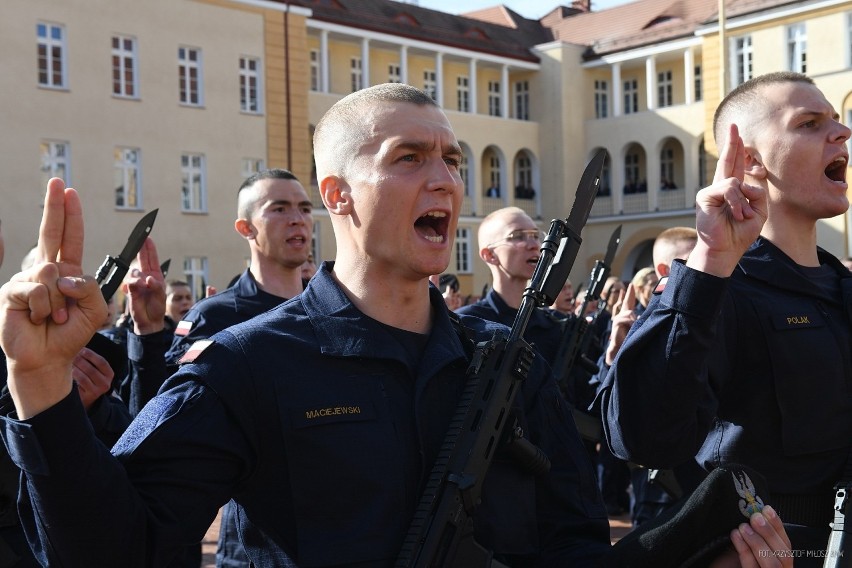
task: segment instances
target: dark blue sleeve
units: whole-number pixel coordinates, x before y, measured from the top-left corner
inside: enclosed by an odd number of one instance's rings
[[[707,435],[716,412],[717,400],[708,383],[708,359],[713,351],[719,317],[727,289],[727,280],[688,268],[677,260],[663,292],[654,296],[643,314],[631,329],[600,390],[604,429],[609,446],[616,457],[654,468],[672,468],[694,457]]]
[[[128,374],[122,386],[122,394],[132,416],[136,416],[145,404],[155,396],[167,378],[177,370],[177,365],[167,365],[165,356],[172,342],[173,335],[171,331],[165,329],[157,333],[141,336],[129,331],[127,335],[128,367]]]
[[[123,433],[131,421],[131,415],[124,401],[110,393],[107,393],[98,398],[88,411],[88,416],[97,437],[107,447],[111,447]]]
[[[43,566],[166,566],[172,556],[189,543],[198,543],[248,467],[251,453],[243,435],[214,393],[195,381],[187,380],[152,400],[124,433],[111,454],[95,436],[75,390],[55,406],[24,422],[4,417],[0,431],[15,464],[24,471],[19,509],[26,536]]]

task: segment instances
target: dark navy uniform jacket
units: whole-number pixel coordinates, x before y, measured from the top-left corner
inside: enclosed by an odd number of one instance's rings
[[[166,379],[176,371],[181,357],[195,341],[208,338],[217,332],[258,315],[282,303],[285,299],[265,292],[259,288],[251,273],[247,268],[234,285],[221,292],[197,302],[184,317],[181,323],[192,325],[186,334],[176,334],[172,326],[153,334],[138,336],[131,331],[127,333],[129,367],[128,380],[131,386],[128,404],[134,417],[158,391]]]
[[[663,292],[654,296],[649,306],[631,330],[608,375],[602,393],[604,420],[609,445],[617,456],[651,467],[669,468],[694,456],[706,470],[730,462],[748,464],[766,476],[772,494],[812,497],[830,514],[834,494],[832,487],[840,477],[852,443],[852,276],[835,257],[819,249],[819,260],[840,274],[841,291],[831,297],[809,279],[806,273],[772,243],[761,237],[748,249],[730,278],[720,278],[690,269],[681,261],[676,261]],[[781,518],[788,522],[794,511],[780,511]]]
[[[468,356],[437,288],[430,291],[435,322],[418,367],[412,371],[406,363],[410,357],[385,327],[357,310],[334,281],[326,263],[302,294],[273,310],[214,336],[213,341],[191,364],[185,364],[143,410],[113,449],[114,459],[94,437],[74,395],[27,421],[4,420],[3,434],[14,460],[27,473],[21,513],[44,561],[57,566],[159,566],[184,543],[200,540],[221,506],[232,496],[240,507],[242,539],[257,566],[279,566],[285,553],[303,568],[318,566],[392,566],[464,385]],[[510,462],[495,461],[486,480],[475,532],[481,543],[502,553],[535,557],[535,566],[591,565],[609,546],[608,524],[591,469],[560,393],[544,368],[536,365],[518,395],[518,419],[528,437],[548,454],[552,462],[551,473],[535,477]],[[496,327],[477,318],[461,317],[478,339],[490,339]]]
[[[561,338],[562,328],[557,318],[549,316],[544,310],[536,309],[531,316],[524,334],[524,339],[534,346],[542,355],[549,364],[553,362],[558,351]],[[485,297],[474,303],[457,309],[455,313],[471,315],[508,326],[512,325],[517,314],[518,310],[509,306],[501,296],[491,288]]]

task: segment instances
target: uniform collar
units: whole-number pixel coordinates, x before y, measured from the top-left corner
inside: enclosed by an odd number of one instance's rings
[[[234,298],[235,310],[239,313],[257,313],[257,304],[267,309],[274,307],[288,299],[277,296],[264,291],[259,288],[255,279],[249,269],[246,269],[240,276],[234,286]]]
[[[365,315],[353,305],[332,277],[333,262],[325,261],[311,280],[300,298],[318,340],[322,353],[326,355],[406,360],[392,348],[396,344],[381,324]],[[448,313],[444,300],[437,288],[429,286],[429,295],[434,314],[434,323],[420,367],[420,374],[430,375],[451,361],[461,358],[466,360],[464,349]]]
[[[774,287],[817,297],[822,297],[821,293],[797,267],[796,263],[780,249],[765,237],[760,236],[750,247],[738,263],[738,268],[747,276],[768,283]],[[818,257],[821,264],[827,264],[833,267],[841,277],[848,276],[848,272],[844,273],[844,268],[838,259],[817,246]],[[838,298],[830,298],[831,301],[837,302]]]

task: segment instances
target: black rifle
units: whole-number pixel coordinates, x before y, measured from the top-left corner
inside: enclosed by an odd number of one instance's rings
[[[826,552],[823,568],[849,568],[852,564],[852,560],[844,555],[849,541],[848,536],[852,529],[844,520],[852,511],[852,500],[850,496],[852,492],[852,482],[838,486],[836,491],[834,509],[834,520],[831,524],[832,529]],[[852,550],[849,555],[852,556]]]
[[[568,220],[554,219],[541,247],[541,255],[529,285],[524,291],[519,310],[507,337],[497,333],[491,340],[478,344],[467,372],[467,383],[425,488],[396,564],[397,568],[409,567],[471,568],[500,566],[487,551],[473,540],[473,513],[480,501],[483,481],[496,451],[502,447],[523,461],[528,471],[543,472],[549,469],[549,460],[540,450],[524,438],[512,411],[513,401],[528,373],[535,353],[522,337],[534,308],[551,305],[566,281],[582,241],[579,234],[586,222],[599,184],[605,153],[601,150],[589,162],[582,176]]]
[[[601,293],[611,270],[611,265],[618,247],[622,227],[620,224],[611,235],[604,260],[597,260],[591,274],[590,282],[578,315],[574,318],[566,318],[563,322],[563,332],[558,351],[552,365],[553,370],[562,390],[572,407],[572,412],[578,429],[583,438],[595,442],[600,441],[602,436],[602,427],[599,420],[576,407],[581,402],[578,398],[578,391],[572,380],[572,370],[578,365],[592,376],[598,372],[597,363],[589,359],[585,354],[591,338],[590,332],[608,300],[601,299]],[[592,302],[597,302],[597,310],[591,318],[586,317],[587,308]]]

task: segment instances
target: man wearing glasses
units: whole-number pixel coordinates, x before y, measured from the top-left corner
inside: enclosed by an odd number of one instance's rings
[[[487,264],[492,276],[492,288],[479,302],[457,309],[458,313],[471,315],[511,326],[521,303],[523,292],[532,276],[539,257],[541,244],[544,234],[535,223],[522,209],[515,207],[506,207],[493,212],[484,218],[478,231],[479,256]],[[549,364],[553,362],[559,346],[561,329],[559,321],[540,308],[534,312],[527,326],[524,338],[535,347]]]

